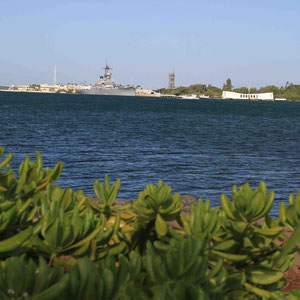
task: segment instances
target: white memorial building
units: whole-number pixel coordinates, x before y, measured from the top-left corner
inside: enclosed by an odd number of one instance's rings
[[[274,100],[274,97],[273,92],[267,93],[249,94],[244,94],[228,91],[223,91],[222,96],[223,99],[236,99],[244,100],[248,99],[253,100]]]

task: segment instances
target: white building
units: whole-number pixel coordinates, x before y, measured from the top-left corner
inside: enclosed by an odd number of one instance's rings
[[[161,95],[161,94],[154,91],[150,89],[136,89],[136,96],[140,96],[147,97],[147,96],[152,97],[160,97]]]
[[[178,96],[178,98],[185,99],[199,99],[196,94],[192,94],[190,95],[182,95]]]
[[[228,91],[223,91],[222,96],[223,99],[238,99],[243,100],[247,99],[254,100],[274,100],[274,97],[273,92],[269,93],[248,94],[244,94]]]

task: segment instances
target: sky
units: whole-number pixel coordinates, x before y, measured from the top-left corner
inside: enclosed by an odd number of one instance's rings
[[[112,69],[114,82],[122,84],[137,84],[145,88],[157,89],[168,86],[168,73],[175,71],[175,86],[183,86],[200,83],[221,87],[228,77],[235,87],[248,86],[259,87],[273,84],[279,86],[284,85],[287,81],[300,85],[300,0],[147,0],[83,0],[53,0],[49,1],[23,0],[0,0],[0,85],[44,83],[52,84],[54,64],[57,70],[57,82],[66,83],[96,82],[107,60]]]

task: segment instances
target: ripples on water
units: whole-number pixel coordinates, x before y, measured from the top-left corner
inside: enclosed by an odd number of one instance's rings
[[[130,97],[17,93],[1,92],[0,97],[0,126],[1,130],[0,145],[5,147],[6,152],[14,152],[14,168],[28,155],[34,160],[34,150],[41,151],[45,165],[52,167],[59,159],[64,165],[62,176],[58,181],[60,185],[84,190],[88,194],[93,195],[93,182],[98,179],[102,180],[105,174],[109,174],[112,179],[120,178],[121,182],[120,198],[136,199],[139,192],[149,183],[162,179],[172,187],[173,191],[196,196],[211,200],[214,205],[218,205],[221,192],[231,196],[232,185],[248,182],[255,188],[261,180],[265,181],[269,189],[274,189],[276,193],[276,202],[272,213],[276,213],[280,200],[287,200],[290,192],[296,193],[300,187],[300,103],[205,100],[189,100],[157,99]]]

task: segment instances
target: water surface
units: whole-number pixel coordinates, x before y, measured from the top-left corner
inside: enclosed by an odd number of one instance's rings
[[[120,199],[136,199],[139,191],[145,188],[148,183],[161,179],[172,186],[173,191],[211,200],[217,206],[222,192],[231,195],[232,185],[247,182],[256,187],[262,179],[267,183],[268,188],[275,190],[276,198],[275,213],[281,200],[287,200],[290,193],[296,193],[300,187],[300,103],[282,102],[265,102],[210,100],[182,100],[130,97],[26,93],[0,92],[0,145],[5,147],[6,152],[13,152],[15,169],[27,154],[33,159],[35,150],[41,151],[46,166],[53,167],[57,161],[62,161],[64,166],[62,176],[58,181],[60,185],[84,190],[87,194],[92,195],[94,181],[103,178],[106,173],[113,179],[120,178],[121,184]]]

